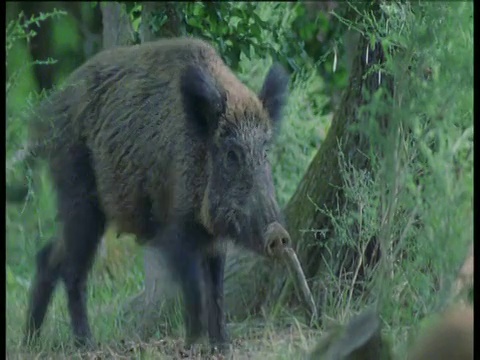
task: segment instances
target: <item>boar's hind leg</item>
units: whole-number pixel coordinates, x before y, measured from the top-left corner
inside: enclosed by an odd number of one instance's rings
[[[76,204],[64,223],[65,251],[65,260],[62,270],[62,277],[64,281],[68,299],[68,308],[74,335],[79,344],[82,345],[91,339],[91,333],[87,316],[86,296],[87,276],[92,265],[96,249],[104,229],[104,220],[103,215],[94,204],[85,203]]]
[[[228,342],[228,338],[226,328],[224,309],[224,294],[223,290],[224,276],[224,271],[226,256],[225,251],[220,250],[214,254],[207,255],[205,262],[205,282],[208,286],[207,302],[208,304],[208,332],[211,345],[219,347],[219,350],[224,350]]]
[[[186,336],[186,345],[189,346],[201,338],[204,334],[206,330],[207,318],[204,276],[202,244],[208,243],[210,237],[201,227],[193,223],[188,223],[172,224],[166,229],[162,236],[163,249],[166,253],[173,276],[179,281],[183,295]]]
[[[27,321],[25,331],[24,344],[26,345],[37,337],[42,324],[53,292],[57,283],[60,273],[58,263],[52,262],[52,254],[58,242],[50,241],[36,254],[36,272],[30,292],[29,307],[27,313]]]
[[[66,289],[68,304],[68,309],[74,334],[78,345],[83,345],[91,340],[91,332],[87,316],[86,290],[88,273],[93,263],[94,256],[105,228],[105,216],[100,207],[97,195],[95,179],[91,164],[88,150],[83,146],[72,147],[69,152],[62,154],[62,160],[52,166],[53,179],[57,190],[59,217],[63,226],[64,256],[61,274]]]

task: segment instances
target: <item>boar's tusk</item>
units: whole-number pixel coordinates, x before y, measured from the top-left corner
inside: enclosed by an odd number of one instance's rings
[[[282,251],[281,256],[287,264],[294,279],[295,286],[300,293],[301,299],[310,312],[310,324],[316,320],[318,315],[317,310],[313,296],[309,287],[307,283],[306,278],[302,269],[301,265],[295,252],[292,248],[288,247],[284,247]]]

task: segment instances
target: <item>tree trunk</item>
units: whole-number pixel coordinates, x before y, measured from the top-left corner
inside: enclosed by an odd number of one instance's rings
[[[101,3],[101,7],[103,23],[103,48],[106,49],[117,46],[129,45],[134,43],[134,32],[130,21],[122,5],[116,2],[107,2]]]
[[[369,39],[361,38],[358,44],[357,52],[353,64],[348,86],[344,93],[341,103],[333,119],[327,137],[309,166],[297,189],[285,208],[285,212],[290,233],[297,243],[297,250],[303,261],[308,276],[312,276],[318,272],[318,260],[321,255],[321,247],[311,245],[317,245],[326,238],[321,236],[331,230],[331,225],[327,216],[317,209],[331,209],[342,208],[343,196],[341,189],[343,182],[339,160],[341,154],[357,169],[369,169],[369,162],[367,156],[369,149],[368,139],[357,131],[350,131],[351,126],[362,122],[361,116],[358,111],[366,101],[364,97],[365,93],[373,93],[381,86],[392,86],[390,80],[384,77],[383,81],[379,84],[379,74],[374,72],[366,76],[368,70],[376,64],[380,64],[383,60],[383,50],[377,43],[374,49],[369,47]],[[323,231],[309,231],[314,229]],[[305,199],[310,199],[308,204]],[[364,61],[368,58],[368,64]]]
[[[345,91],[326,138],[285,209],[285,215],[288,222],[288,227],[292,237],[296,242],[296,250],[303,264],[307,278],[311,278],[322,273],[325,263],[329,261],[324,259],[324,246],[333,231],[333,225],[329,217],[323,210],[342,212],[346,203],[342,189],[344,182],[340,160],[342,156],[357,170],[370,170],[370,164],[368,156],[370,146],[367,136],[362,135],[358,130],[351,131],[351,126],[364,123],[365,116],[359,112],[360,107],[367,102],[365,95],[372,94],[382,86],[391,94],[393,90],[393,83],[392,79],[377,72],[371,72],[367,75],[372,66],[379,65],[384,61],[383,47],[377,42],[374,48],[369,47],[370,39],[362,37],[358,43],[356,55],[352,64],[352,68],[348,86]],[[335,264],[334,273],[338,275],[339,271],[354,272],[358,262],[358,254],[341,245],[335,246],[329,250],[338,258],[343,259],[342,264],[345,268],[340,270],[340,264]],[[361,268],[362,274],[365,267],[370,266],[379,258],[375,252],[376,242],[372,238],[366,251],[366,260]],[[387,119],[377,115],[376,121],[380,124],[381,130],[386,128]],[[289,293],[288,289],[283,289],[284,293]]]
[[[85,59],[89,59],[98,52],[101,48],[103,40],[103,17],[101,5],[99,4],[92,9],[89,17],[86,11],[80,11],[79,18],[77,19],[79,28],[83,38],[83,51]],[[81,7],[82,6],[86,6],[91,7],[91,3],[82,3]]]

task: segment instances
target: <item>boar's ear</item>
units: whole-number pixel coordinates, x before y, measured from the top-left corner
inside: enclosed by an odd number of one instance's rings
[[[187,118],[202,134],[210,134],[216,129],[219,118],[225,110],[225,97],[223,91],[217,85],[211,75],[199,67],[195,66],[188,66],[185,70],[181,78],[180,85],[181,94]]]
[[[274,125],[276,125],[280,120],[282,111],[286,101],[289,80],[289,76],[281,65],[275,62],[270,69],[266,77],[262,88],[259,94],[259,98],[267,111]]]

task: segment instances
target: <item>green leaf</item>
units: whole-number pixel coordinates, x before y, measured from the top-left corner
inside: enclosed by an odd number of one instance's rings
[[[193,10],[192,12],[194,16],[199,16],[203,15],[204,11],[204,4],[199,2],[195,2],[193,6]]]
[[[188,25],[198,28],[201,28],[201,24],[199,20],[197,19],[199,18],[191,17],[187,20]]]
[[[243,20],[239,17],[237,16],[233,16],[231,17],[230,17],[229,21],[229,25],[234,28],[237,28],[239,22]]]
[[[133,30],[137,32],[139,31],[139,27],[141,23],[141,17],[139,17],[135,19],[132,22],[132,26]]]

